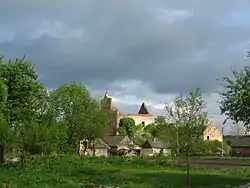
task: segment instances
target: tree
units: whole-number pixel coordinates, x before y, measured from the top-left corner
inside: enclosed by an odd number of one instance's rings
[[[15,133],[15,137],[18,141],[17,142],[22,152],[22,157],[24,157],[24,153],[30,150],[31,143],[37,143],[38,125],[42,126],[41,125],[43,119],[48,110],[47,91],[43,84],[39,83],[38,79],[38,75],[30,61],[27,61],[25,58],[17,59],[10,59],[8,62],[4,64],[5,68],[2,76],[4,80],[3,83],[6,90],[6,98],[5,107],[3,111],[4,116],[10,129]]]
[[[136,131],[137,129],[135,124],[135,120],[132,118],[127,117],[125,118],[120,119],[118,130],[119,134],[124,135],[129,135],[129,136],[133,135]]]
[[[182,95],[178,97],[174,100],[173,104],[166,104],[165,107],[167,121],[171,123],[177,127],[179,132],[178,132],[180,140],[180,145],[182,149],[186,156],[187,174],[187,184],[190,185],[189,166],[189,157],[194,151],[195,147],[195,143],[199,141],[202,134],[208,122],[208,118],[206,108],[206,103],[203,99],[200,89],[196,89],[194,92],[190,92],[187,97],[184,98]]]
[[[229,119],[236,123],[242,122],[244,126],[247,130],[250,130],[250,66],[245,66],[243,70],[241,71],[232,70],[233,76],[232,78],[228,77],[224,77],[222,78],[222,82],[224,85],[224,91],[220,93],[221,97],[220,106],[221,113],[225,115],[226,117],[224,124]]]
[[[145,132],[150,134],[152,138],[153,142],[154,141],[156,137],[157,137],[159,133],[157,125],[153,123],[152,123],[148,125],[144,128],[144,130]]]
[[[157,116],[155,119],[155,123],[157,126],[166,125],[167,121],[166,123],[166,117],[162,116]]]
[[[51,98],[53,107],[55,110],[57,119],[65,124],[67,128],[67,142],[69,147],[73,147],[78,153],[79,141],[82,139],[91,139],[96,137],[102,135],[105,129],[106,124],[106,120],[104,115],[100,113],[100,108],[98,104],[91,96],[87,89],[84,85],[79,83],[74,82],[70,84],[65,84],[60,86],[49,94]]]
[[[107,115],[102,111],[101,110],[100,104],[98,101],[94,100],[93,101],[93,107],[89,117],[90,119],[89,124],[84,127],[84,137],[92,142],[93,155],[95,156],[96,148],[96,140],[99,138],[103,138],[106,134],[108,130],[107,123]]]

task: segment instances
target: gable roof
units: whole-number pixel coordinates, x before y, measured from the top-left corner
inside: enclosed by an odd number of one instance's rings
[[[236,137],[232,144],[231,147],[250,147],[250,135],[246,135],[242,136],[238,136],[237,139]]]
[[[130,138],[126,135],[118,135],[116,136],[107,136],[105,140],[108,145],[112,147],[119,145],[125,138]]]
[[[212,130],[217,131],[222,134],[219,128],[211,121],[206,127],[205,125],[205,130],[203,131],[203,135],[207,134]]]
[[[168,146],[165,142],[161,141],[146,141],[142,146],[142,148],[153,148],[162,149],[166,149]]]
[[[109,146],[101,139],[99,138],[95,140],[95,148],[98,149],[109,148]],[[90,139],[88,142],[88,148],[91,148],[89,149],[93,148],[93,143]]]
[[[148,110],[144,102],[143,102],[139,110],[138,114],[149,114]]]

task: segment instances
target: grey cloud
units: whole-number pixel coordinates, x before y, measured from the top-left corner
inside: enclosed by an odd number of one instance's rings
[[[0,44],[0,52],[8,56],[21,56],[25,54],[34,62],[44,82],[50,87],[54,87],[62,83],[67,83],[74,80],[82,81],[93,88],[104,88],[111,82],[132,79],[137,79],[149,84],[156,92],[167,93],[186,92],[200,86],[204,92],[213,92],[220,86],[216,79],[220,75],[228,74],[228,67],[232,64],[243,59],[242,54],[229,49],[230,46],[249,40],[250,24],[230,24],[230,13],[245,10],[250,1],[212,1],[206,2],[191,0],[186,2],[178,0],[158,1],[133,0],[125,1],[80,1],[75,0],[69,1],[50,1],[46,0],[33,2],[28,1],[20,3],[8,1],[0,4],[0,20],[2,24],[8,26],[15,35],[14,39]],[[45,32],[40,38],[30,39],[45,20],[52,23],[51,28],[55,22],[60,23],[67,32],[61,31],[57,35],[73,33],[69,30],[83,30],[82,38],[62,37],[56,37],[56,31],[51,35]],[[163,19],[158,19],[162,12],[170,10],[168,14],[162,14],[163,17],[176,10],[180,12],[190,11],[189,15],[182,14],[182,19],[178,19],[171,24]]]

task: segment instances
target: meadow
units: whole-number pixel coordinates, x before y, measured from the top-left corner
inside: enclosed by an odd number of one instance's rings
[[[91,184],[98,185],[114,185],[120,188],[171,188],[185,187],[186,181],[186,171],[185,167],[172,164],[165,159],[145,160],[140,158],[106,157],[84,157],[65,155],[59,155],[55,156],[30,156],[25,159],[24,163],[10,163],[0,166],[0,182],[4,182],[9,184],[11,188],[25,188],[29,187],[34,188],[65,188],[77,188],[84,187]],[[197,167],[191,167],[191,174],[190,174],[192,187],[210,187],[214,188],[233,187],[237,185],[244,185],[250,180],[250,169],[241,167],[218,169],[213,169]]]

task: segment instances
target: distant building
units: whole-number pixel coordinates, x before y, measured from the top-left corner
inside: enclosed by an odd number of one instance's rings
[[[245,136],[240,136],[236,137],[233,141],[232,139],[231,148],[231,152],[232,156],[239,156],[250,157],[250,135],[243,135]]]
[[[94,154],[94,149],[95,151],[95,156],[108,156],[108,150],[111,148],[101,139],[99,138],[94,141],[85,139],[80,141],[79,152],[80,155],[85,156],[93,156]]]
[[[125,114],[119,111],[119,109],[115,107],[113,103],[112,102],[112,97],[109,96],[106,92],[101,102],[101,107],[103,111],[107,114],[109,130],[108,135],[114,136],[117,135],[117,127],[118,129],[120,119],[128,117],[128,118],[132,118],[134,119],[136,124],[141,124],[145,126],[147,126],[147,125],[155,122],[155,117],[151,114],[149,112],[145,103],[143,102],[137,114]],[[202,138],[204,140],[211,140],[211,141],[215,140],[222,141],[223,139],[223,135],[216,125],[215,124],[211,122],[206,128],[203,133]]]
[[[138,114],[126,114],[122,113],[114,106],[112,102],[112,98],[106,93],[103,98],[101,102],[101,107],[104,112],[106,112],[108,119],[109,133],[107,134],[112,135],[117,135],[117,127],[118,129],[120,119],[125,118],[132,118],[134,119],[136,124],[141,124],[145,126],[151,123],[154,123],[154,116],[149,113],[145,103],[142,103],[142,104],[138,112]]]
[[[162,141],[146,141],[141,147],[140,157],[141,156],[156,156],[160,154],[162,150],[162,154],[165,155],[171,155],[171,150],[169,145]]]
[[[203,136],[203,140],[210,140],[212,141],[217,140],[221,142],[222,142],[223,138],[223,134],[222,133],[218,128],[212,121],[211,124],[210,122],[204,131],[203,134],[202,138]]]

